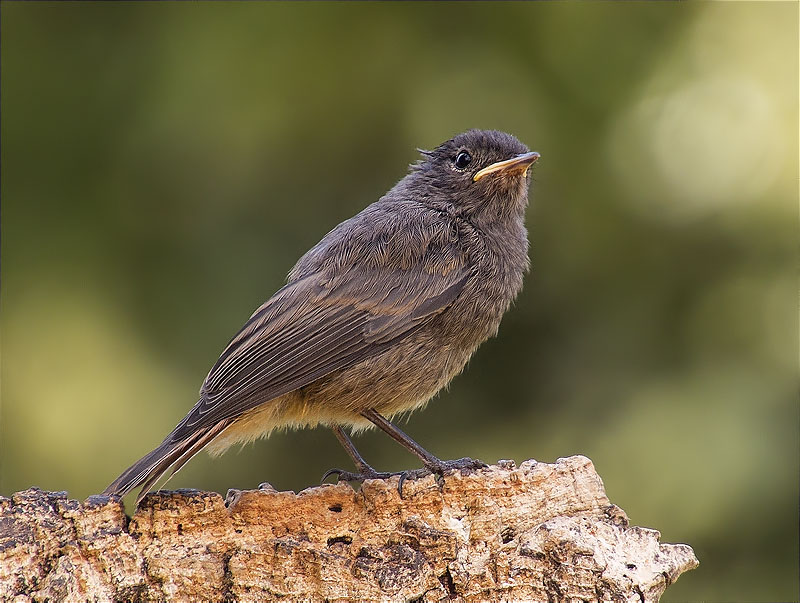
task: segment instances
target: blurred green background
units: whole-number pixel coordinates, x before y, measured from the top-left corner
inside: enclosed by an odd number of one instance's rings
[[[635,523],[660,529],[665,542],[690,542],[702,564],[668,590],[664,600],[770,601],[798,599],[797,193],[798,189],[798,5],[794,3],[538,4],[2,3],[2,495],[36,485],[82,498],[100,491],[128,465],[155,446],[188,410],[210,365],[253,309],[280,287],[292,263],[332,227],[379,197],[404,175],[417,147],[428,148],[470,127],[507,129],[539,152],[529,213],[533,270],[497,338],[486,343],[450,389],[404,425],[409,433],[438,456],[551,460],[578,453],[592,457],[611,497]],[[282,433],[213,461],[201,454],[170,482],[170,487],[249,488],[266,479],[282,490],[313,486],[328,467],[350,465],[328,429]],[[382,434],[370,433],[355,440],[368,460],[381,469],[416,467],[416,461]]]

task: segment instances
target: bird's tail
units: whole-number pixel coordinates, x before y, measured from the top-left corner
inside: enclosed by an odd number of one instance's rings
[[[170,435],[155,449],[146,455],[126,470],[113,482],[106,488],[103,494],[124,496],[141,484],[142,488],[136,500],[137,505],[155,482],[171,469],[170,477],[218,435],[229,425],[231,421],[227,420],[208,428],[202,429],[180,440],[172,440]]]

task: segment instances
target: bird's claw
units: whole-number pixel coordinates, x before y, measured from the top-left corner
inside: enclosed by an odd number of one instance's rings
[[[320,480],[320,485],[324,484],[327,478],[333,475],[337,475],[337,482],[341,480],[341,475],[348,472],[341,469],[335,468],[331,468],[324,473]]]
[[[400,478],[398,484],[398,492],[402,500],[403,497],[403,486],[406,480],[410,479],[413,481],[420,479],[432,474],[430,470],[426,468],[411,470],[400,472]]]

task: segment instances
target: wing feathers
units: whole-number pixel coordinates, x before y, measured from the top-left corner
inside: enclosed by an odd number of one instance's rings
[[[181,440],[196,430],[210,427],[220,421],[236,418],[251,408],[307,385],[325,375],[352,365],[380,352],[388,343],[411,332],[415,327],[451,304],[459,295],[470,275],[466,268],[443,275],[417,271],[398,271],[394,274],[374,274],[364,270],[351,272],[345,278],[329,279],[322,274],[308,275],[303,280],[286,287],[258,310],[228,346],[210,372],[201,390],[201,399],[170,436],[171,441]]]

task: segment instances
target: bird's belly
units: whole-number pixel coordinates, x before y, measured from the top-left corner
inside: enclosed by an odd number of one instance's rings
[[[312,416],[317,409],[322,423],[339,423],[359,425],[365,423],[360,413],[368,409],[374,409],[387,416],[414,409],[423,405],[460,373],[477,347],[496,327],[485,325],[480,329],[465,329],[457,335],[440,330],[432,323],[397,345],[389,346],[383,353],[349,368],[329,375],[302,389],[298,393]]]

